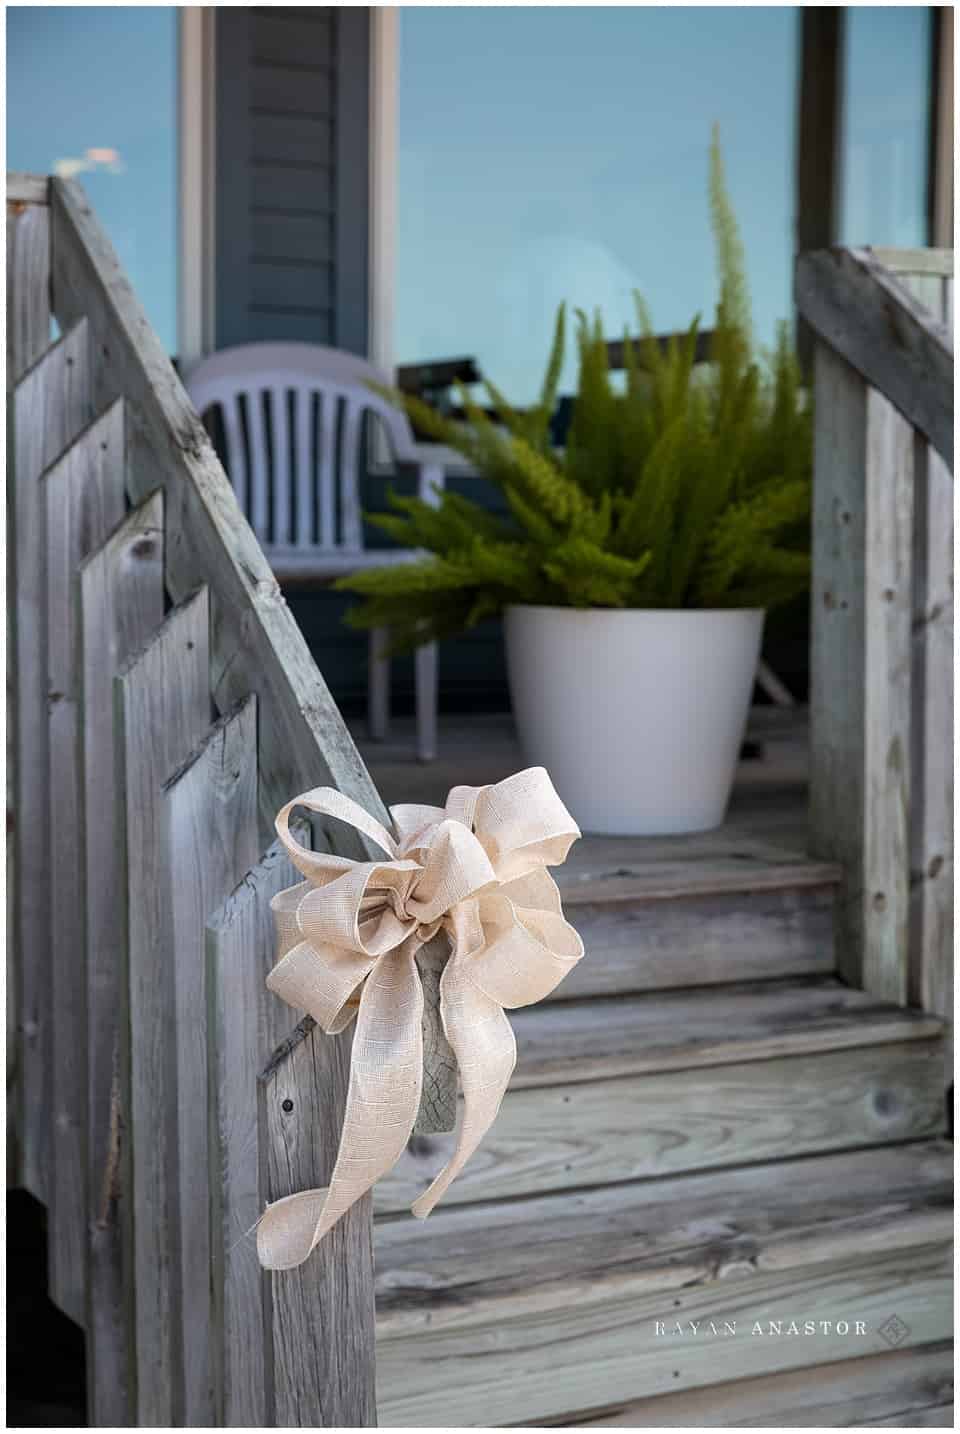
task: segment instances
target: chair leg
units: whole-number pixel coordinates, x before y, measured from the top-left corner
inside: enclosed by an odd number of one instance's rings
[[[368,722],[370,739],[376,741],[385,740],[388,734],[390,714],[390,661],[386,654],[388,636],[386,628],[372,628],[369,637],[368,662]]]
[[[435,760],[437,745],[437,711],[438,693],[437,670],[437,642],[428,642],[415,650],[415,697],[417,736],[417,756],[422,763]]]

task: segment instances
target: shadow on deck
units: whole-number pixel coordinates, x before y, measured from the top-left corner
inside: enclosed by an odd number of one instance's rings
[[[712,832],[672,838],[586,837],[573,850],[560,879],[575,880],[600,857],[607,859],[614,848],[631,864],[661,863],[666,856],[686,860],[717,858],[743,845],[773,846],[796,855],[805,854],[807,837],[808,719],[806,708],[784,708],[767,705],[752,708],[746,746],[758,754],[740,761],[726,823]],[[452,785],[481,785],[497,782],[526,766],[510,714],[467,716],[459,714],[440,718],[437,761],[421,765],[415,758],[414,719],[396,719],[387,742],[370,742],[361,723],[352,724],[352,733],[384,801],[389,805],[404,802],[442,804]]]

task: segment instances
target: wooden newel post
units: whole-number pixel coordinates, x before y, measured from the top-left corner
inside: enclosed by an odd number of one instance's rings
[[[423,1082],[420,1106],[414,1129],[414,1135],[429,1135],[450,1132],[455,1128],[457,1105],[457,1067],[455,1055],[444,1034],[440,1011],[440,977],[450,953],[449,938],[441,931],[420,949],[416,958],[424,991],[423,1030]]]

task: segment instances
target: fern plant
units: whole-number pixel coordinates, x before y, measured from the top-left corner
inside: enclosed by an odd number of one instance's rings
[[[498,516],[459,493],[443,492],[436,507],[420,499],[390,495],[391,511],[369,519],[402,545],[425,552],[418,562],[355,573],[336,584],[363,598],[347,615],[353,626],[389,626],[397,651],[460,632],[511,604],[654,608],[772,606],[805,589],[809,574],[808,539],[812,454],[811,416],[801,393],[798,365],[784,324],[772,356],[754,356],[741,236],[727,193],[716,129],[710,154],[710,199],[720,287],[708,363],[695,365],[699,317],[682,338],[658,344],[644,303],[636,296],[639,341],[624,340],[625,382],[619,392],[612,381],[600,315],[575,314],[579,381],[564,451],[554,450],[549,433],[567,341],[567,310],[560,308],[539,400],[529,411],[515,411],[492,382],[484,385],[495,419],[460,387],[466,421],[455,423],[414,396],[394,394],[421,432],[457,451],[504,496],[508,515]]]

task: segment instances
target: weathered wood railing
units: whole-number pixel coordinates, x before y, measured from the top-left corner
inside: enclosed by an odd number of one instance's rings
[[[15,863],[14,957],[20,1181],[49,1207],[50,1294],[86,1331],[90,1422],[100,1425],[369,1425],[375,1423],[372,1242],[370,1198],[359,1202],[301,1270],[264,1277],[250,1230],[267,1200],[329,1181],[345,1099],[349,1047],[296,1020],[262,985],[273,956],[269,896],[297,876],[272,841],[272,815],[294,793],[329,782],[389,820],[207,439],[80,189],[73,183],[13,175],[8,182],[8,355],[10,380]],[[367,855],[341,830],[337,850]]]
[[[839,958],[845,978],[884,998],[914,1003],[949,1019],[952,1011],[952,811],[953,251],[853,251],[840,249],[801,255],[796,274],[796,304],[815,333],[815,468],[811,700],[811,832],[813,853],[842,862],[846,884],[840,908]]]

